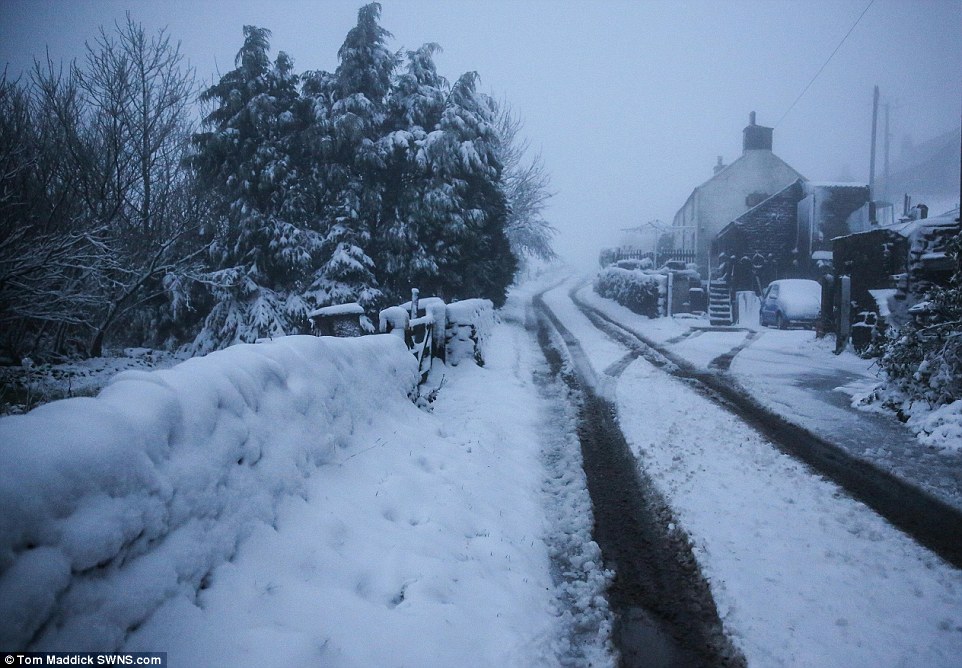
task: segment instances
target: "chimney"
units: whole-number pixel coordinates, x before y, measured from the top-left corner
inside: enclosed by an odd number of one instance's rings
[[[772,150],[772,141],[773,129],[768,127],[761,126],[756,124],[756,114],[753,110],[749,116],[749,125],[744,128],[743,135],[743,153],[752,150]]]
[[[713,174],[717,174],[727,166],[723,162],[723,157],[718,155],[717,160],[717,164],[713,168]]]

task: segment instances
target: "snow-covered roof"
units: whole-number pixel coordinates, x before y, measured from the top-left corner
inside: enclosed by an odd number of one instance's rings
[[[879,226],[837,237],[833,239],[844,239],[862,234],[867,234],[882,231],[894,233],[908,239],[915,237],[919,232],[936,228],[959,227],[959,214],[956,210],[947,214],[923,219],[909,220],[889,225]]]
[[[811,188],[821,187],[830,188],[867,188],[869,185],[858,182],[836,182],[820,181],[818,182],[810,181],[806,183],[806,187]]]
[[[806,182],[804,177],[800,177],[749,209],[740,214],[721,229],[717,236],[720,237],[728,232],[729,229],[742,224],[744,218],[756,210],[766,205],[771,200],[780,196],[786,191],[798,185],[804,186]]]
[[[907,221],[894,224],[880,229],[887,229],[896,232],[902,236],[908,238],[912,237],[921,230],[942,227],[958,226],[958,213],[954,215],[946,215]]]

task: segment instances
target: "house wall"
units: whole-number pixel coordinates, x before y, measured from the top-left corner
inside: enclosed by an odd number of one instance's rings
[[[804,196],[803,180],[798,179],[759,205],[739,216],[716,237],[716,252],[736,257],[731,286],[733,290],[758,290],[777,278],[785,278],[806,276],[805,269],[797,264],[797,206]],[[764,259],[763,269],[751,269],[752,259],[759,255],[758,264]]]
[[[699,272],[707,277],[712,240],[727,224],[750,208],[746,201],[750,195],[757,194],[768,196],[778,192],[802,176],[769,150],[745,150],[742,156],[695,190],[687,202],[677,213],[672,224],[676,226],[694,225],[697,233],[683,232],[681,236],[695,247]]]

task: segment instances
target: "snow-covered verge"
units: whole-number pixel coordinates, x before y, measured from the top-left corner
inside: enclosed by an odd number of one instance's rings
[[[868,388],[852,393],[852,406],[861,410],[880,413],[888,415],[897,414],[902,416],[906,425],[916,436],[920,444],[934,451],[950,455],[962,455],[962,399],[935,407],[923,400],[910,401],[904,395],[887,388],[885,383],[880,383]]]
[[[444,368],[445,385],[426,413],[406,396],[416,376],[413,358],[394,335],[343,339],[297,337],[228,349],[160,373],[121,374],[97,399],[66,400],[0,422],[0,533],[7,541],[0,556],[0,646],[42,649],[110,649],[167,651],[171,665],[240,666],[494,665],[515,666],[611,666],[610,617],[603,594],[608,579],[591,536],[592,517],[571,412],[546,374],[538,346],[523,328],[523,300],[511,298],[505,323],[489,328],[486,364]]]
[[[949,452],[954,452],[962,454],[962,399],[946,405],[918,416],[914,415],[908,422],[909,426],[915,431],[920,442],[930,447]]]
[[[284,500],[304,494],[306,480],[319,466],[331,462],[359,423],[371,422],[389,405],[407,401],[417,379],[414,360],[397,337],[383,336],[346,340],[300,336],[259,344],[237,346],[157,372],[129,371],[117,375],[96,398],[74,398],[47,404],[29,413],[0,419],[0,647],[104,651],[119,648],[129,633],[171,598],[194,599],[209,583],[212,571],[234,557],[239,545],[256,526],[272,526]]]
[[[375,422],[360,420],[333,464],[316,470],[302,496],[289,497],[280,507],[275,525],[259,525],[234,558],[213,571],[209,586],[195,597],[183,595],[171,599],[129,639],[126,650],[166,647],[172,665],[239,666],[497,666],[612,665],[599,582],[604,586],[590,534],[591,516],[583,477],[569,471],[579,452],[566,433],[565,411],[531,378],[540,353],[515,317],[491,330],[485,367],[467,364],[443,370],[448,379],[428,413],[403,402],[385,407]],[[558,564],[568,564],[569,572],[555,571]]]

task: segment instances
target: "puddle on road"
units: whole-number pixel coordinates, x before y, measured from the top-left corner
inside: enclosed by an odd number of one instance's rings
[[[682,645],[671,635],[670,631],[643,608],[632,606],[622,611],[616,625],[614,641],[622,653],[621,665],[651,668],[689,668],[705,665],[704,659]]]

